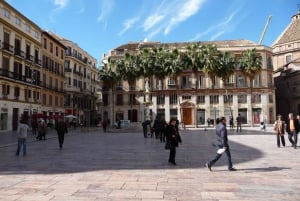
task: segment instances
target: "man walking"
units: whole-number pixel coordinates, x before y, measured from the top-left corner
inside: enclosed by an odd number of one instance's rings
[[[216,127],[217,146],[219,149],[214,159],[206,163],[206,167],[211,171],[212,171],[211,168],[221,157],[224,151],[226,153],[228,160],[228,170],[231,171],[236,171],[235,167],[234,169],[233,167],[231,159],[231,155],[228,143],[227,131],[226,126],[226,118],[224,117],[220,117],[219,120],[219,122]]]
[[[288,134],[288,138],[291,143],[292,147],[297,148],[297,139],[298,135],[297,137],[299,130],[299,121],[296,119],[294,119],[293,113],[289,113],[289,118],[286,123],[286,131]]]
[[[24,117],[23,116],[18,126],[17,132],[18,134],[18,143],[17,147],[16,156],[19,156],[21,149],[22,145],[23,147],[23,156],[26,156],[27,151],[26,148],[26,143],[28,132],[29,127],[27,123],[27,119],[26,121]]]
[[[68,133],[67,126],[65,122],[61,119],[59,119],[56,126],[56,130],[58,135],[59,145],[60,149],[62,149],[64,141],[64,137],[65,133]]]

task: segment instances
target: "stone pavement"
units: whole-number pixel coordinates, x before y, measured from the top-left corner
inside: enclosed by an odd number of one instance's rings
[[[209,172],[204,164],[214,156],[216,151],[211,145],[215,138],[213,128],[206,131],[202,128],[181,130],[183,145],[178,148],[176,157],[177,167],[167,163],[169,153],[159,141],[150,138],[144,139],[141,133],[133,132],[122,132],[122,130],[112,130],[104,134],[101,130],[85,132],[71,130],[65,137],[64,149],[60,150],[54,130],[50,131],[46,141],[35,141],[33,136],[29,136],[27,157],[15,157],[16,144],[12,141],[8,140],[8,134],[0,133],[0,200],[7,201],[17,200],[22,201],[135,201],[227,201],[231,200],[246,201],[300,200],[300,148],[292,149],[286,135],[286,148],[277,148],[275,138],[271,128],[266,132],[261,131],[257,128],[249,128],[241,133],[230,132],[229,138],[233,162],[238,171],[234,172],[227,171],[226,156],[222,157],[213,168],[213,172]],[[11,133],[11,140],[16,136]]]

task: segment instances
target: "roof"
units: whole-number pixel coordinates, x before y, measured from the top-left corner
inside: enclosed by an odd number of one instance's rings
[[[113,50],[134,50],[146,48],[161,47],[159,46],[167,47],[165,46],[170,47],[183,48],[196,42],[182,42],[170,43],[150,42],[130,42],[117,47]],[[214,44],[218,47],[224,47],[243,46],[254,46],[258,45],[258,44],[252,41],[251,41],[243,39],[239,40],[232,40],[212,41],[199,41],[200,43],[205,44]]]
[[[281,44],[292,42],[300,40],[300,11],[298,11],[298,13],[296,15],[292,16],[292,20],[291,22],[281,34],[277,39],[272,46],[272,47],[276,45]]]

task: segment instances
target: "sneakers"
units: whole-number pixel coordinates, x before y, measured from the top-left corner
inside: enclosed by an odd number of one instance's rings
[[[205,164],[205,166],[210,170],[208,171],[213,171],[211,169],[211,165],[208,163]]]
[[[230,168],[227,170],[232,171],[236,171],[238,170],[234,168]]]

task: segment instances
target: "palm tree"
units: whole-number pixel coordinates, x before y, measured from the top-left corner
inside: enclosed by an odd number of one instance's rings
[[[233,75],[235,70],[235,64],[234,57],[228,52],[219,52],[218,59],[218,64],[216,72],[217,77],[221,78],[221,79],[223,82],[227,97],[228,98],[227,92],[227,88],[228,82],[229,77]],[[230,111],[232,118],[233,116],[232,111],[230,106]]]
[[[219,52],[216,46],[211,44],[208,44],[203,47],[203,62],[204,64],[203,69],[205,73],[207,73],[210,79],[212,84],[212,88],[214,88],[214,81],[213,83],[214,78],[216,75],[217,70],[218,66],[218,58]]]
[[[103,83],[103,86],[109,88],[107,89],[111,89],[112,105],[112,110],[111,114],[112,120],[112,125],[114,125],[114,88],[116,84],[120,81],[121,77],[117,69],[116,71],[116,66],[120,67],[121,65],[121,61],[119,60],[114,60],[110,58],[109,57],[108,63],[104,64],[104,67],[100,70],[99,75],[100,79]]]
[[[203,71],[208,74],[212,84],[212,88],[215,88],[215,84],[214,79],[216,76],[218,69],[218,61],[219,57],[218,55],[220,54],[216,46],[211,44],[208,44],[203,47],[203,56],[204,62]],[[215,119],[214,123],[216,123],[216,108],[214,107]],[[214,105],[214,102],[213,103]]]
[[[184,57],[182,58],[184,63],[190,68],[191,68],[194,74],[194,77],[197,82],[199,71],[201,71],[204,65],[203,49],[200,42],[196,42],[198,43],[193,43],[193,44],[186,47],[186,53],[187,57],[186,58]],[[196,90],[198,88],[197,84],[196,86]]]
[[[253,81],[256,75],[260,73],[262,68],[262,59],[261,55],[258,55],[255,48],[251,49],[249,49],[244,52],[243,51],[242,57],[240,63],[240,69],[242,73],[246,77],[249,79],[250,83],[250,97],[251,95],[250,108],[251,126],[253,126],[252,107],[252,97]]]

